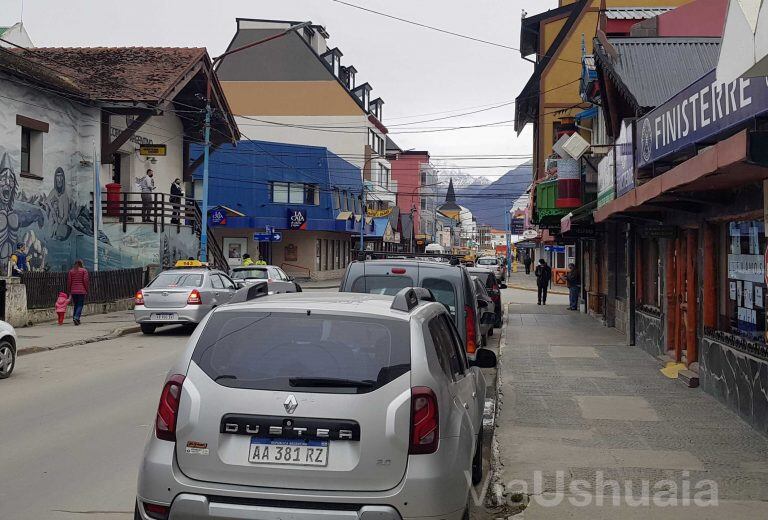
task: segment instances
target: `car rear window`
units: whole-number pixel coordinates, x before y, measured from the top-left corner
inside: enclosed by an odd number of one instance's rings
[[[267,269],[259,268],[252,269],[242,269],[233,271],[232,276],[233,279],[241,280],[248,279],[268,279]]]
[[[478,266],[479,265],[494,265],[492,266],[498,265],[498,260],[494,258],[482,258],[477,261]]]
[[[415,286],[413,279],[407,276],[384,276],[368,275],[357,278],[354,282],[352,286],[351,292],[394,296],[404,288]]]
[[[456,293],[453,284],[446,280],[434,278],[425,278],[422,283],[422,287],[431,290],[436,300],[444,305],[448,310],[454,319],[456,318]]]
[[[167,272],[165,273],[161,273],[148,287],[153,289],[176,288],[190,288],[201,287],[203,279],[203,274],[177,273]]]
[[[408,323],[397,320],[377,318],[368,319],[338,316],[280,313],[231,312],[214,313],[207,323],[195,348],[192,359],[205,373],[220,385],[237,388],[285,391],[303,391],[321,393],[366,393],[385,385],[410,370],[410,335]],[[308,379],[316,378],[367,382],[362,386],[303,386],[292,380],[297,378]]]

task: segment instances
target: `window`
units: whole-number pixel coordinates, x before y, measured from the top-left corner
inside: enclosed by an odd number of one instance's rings
[[[340,207],[342,211],[350,211],[348,207],[348,203],[347,192],[343,190],[340,194]]]
[[[304,203],[304,194],[305,192],[303,184],[290,183],[289,188],[289,204],[300,204]]]
[[[456,296],[453,285],[449,281],[435,278],[428,278],[423,280],[422,285],[423,288],[431,290],[436,300],[444,305],[455,319],[456,315]]]
[[[390,176],[389,178],[390,171],[387,167],[383,165],[379,165],[379,184],[385,188],[389,189],[389,184]]]
[[[27,128],[22,127],[21,132],[21,173],[30,173],[30,164],[31,142],[31,130]]]
[[[211,284],[212,288],[217,289],[223,289],[224,285],[219,275],[213,275],[209,278],[211,278]]]
[[[338,190],[334,190],[333,193],[333,209],[335,210],[339,210],[340,208],[340,195]]]
[[[234,282],[224,275],[220,275],[223,284],[225,289],[236,289]]]
[[[195,347],[192,358],[196,365],[218,384],[229,387],[276,391],[351,394],[372,392],[410,371],[411,355],[409,323],[390,320],[318,315],[314,313],[310,316],[281,313],[259,313],[234,311],[213,314]],[[357,387],[312,386],[308,383],[299,384],[299,380],[315,378],[352,380],[366,382]]]
[[[357,278],[353,283],[351,292],[356,293],[365,293],[392,296],[396,295],[399,291],[405,288],[414,286],[414,280],[407,276],[383,276],[369,275]]]
[[[177,288],[194,288],[202,286],[203,275],[197,274],[167,272],[161,274],[150,283],[148,287],[154,289]]]
[[[319,191],[317,186],[312,184],[304,184],[304,204],[309,205],[319,205]]]
[[[427,181],[426,179],[427,175],[425,171],[422,171],[420,175],[421,175],[421,185],[426,185]]]
[[[425,210],[426,208],[426,199],[425,197],[421,197],[420,200],[420,206],[422,210]]]
[[[267,271],[265,268],[261,268],[253,267],[254,268],[237,269],[232,272],[232,278],[236,280],[257,279],[267,279],[268,277]]]
[[[288,183],[278,182],[272,182],[272,203],[288,203],[289,198],[288,195]]]
[[[453,326],[450,322],[450,320],[444,313],[432,319],[429,323],[430,335],[433,341],[439,362],[445,373],[455,381],[459,379],[464,375],[465,367],[460,346],[462,342],[456,340],[452,332]]]

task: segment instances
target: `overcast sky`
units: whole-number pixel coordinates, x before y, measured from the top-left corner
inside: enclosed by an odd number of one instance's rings
[[[25,0],[24,23],[36,46],[205,46],[213,57],[222,53],[234,34],[236,17],[311,21],[325,25],[331,36],[329,44],[340,48],[344,54],[342,64],[353,64],[358,70],[358,81],[367,81],[374,87],[373,96],[385,99],[384,122],[392,127],[391,135],[403,149],[427,149],[434,155],[530,155],[533,146],[530,128],[517,138],[511,125],[430,133],[397,133],[392,125],[470,111],[479,107],[512,101],[524,85],[532,70],[532,64],[522,60],[516,51],[464,40],[377,16],[326,0],[135,0],[120,3],[110,0]],[[352,3],[412,20],[514,47],[519,47],[521,9],[532,15],[557,6],[557,0],[348,0]],[[402,128],[465,126],[513,120],[514,104],[476,114]],[[465,167],[468,173],[498,176],[525,159],[475,160],[454,162]],[[0,25],[8,25],[19,20],[21,0],[0,0]]]

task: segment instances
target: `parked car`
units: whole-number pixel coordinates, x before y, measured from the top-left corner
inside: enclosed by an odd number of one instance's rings
[[[17,335],[14,328],[8,323],[4,321],[0,321],[0,379],[4,379],[10,376],[15,368],[17,356]]]
[[[497,257],[493,256],[486,256],[478,259],[476,265],[478,267],[486,268],[492,271],[496,275],[497,280],[502,281],[506,279],[506,270],[503,262],[500,261]]]
[[[181,261],[175,268],[162,272],[144,288],[137,292],[135,299],[134,317],[144,334],[153,334],[158,326],[173,324],[198,324],[213,309],[218,306],[227,304],[237,290],[236,284],[222,271],[210,269],[199,262],[191,261]]]
[[[280,267],[269,265],[252,265],[246,266],[236,267],[231,270],[231,277],[239,287],[243,287],[248,284],[260,280],[267,280],[269,284],[269,288],[270,294],[276,294],[292,292],[301,292],[302,290],[299,284],[295,282],[294,278],[288,275]]]
[[[451,314],[458,329],[468,355],[473,356],[479,346],[480,334],[479,314],[470,275],[465,267],[454,263],[442,263],[430,261],[384,259],[353,262],[347,267],[340,286],[340,291],[345,292],[366,293],[392,296],[404,288],[414,286],[429,289],[440,303],[444,304]]]
[[[494,303],[486,290],[484,285],[478,278],[473,276],[472,279],[478,304],[479,320],[481,336],[481,346],[487,346],[487,338],[493,335],[493,331],[495,320]]]
[[[399,520],[406,518],[436,518],[455,520],[467,518],[471,483],[482,480],[482,418],[487,384],[480,369],[496,366],[495,354],[479,348],[475,362],[467,362],[460,336],[448,311],[423,289],[404,288],[393,297],[343,293],[285,294],[216,308],[195,331],[185,352],[168,373],[139,471],[135,519],[194,518],[277,520],[283,518],[314,520],[333,518]]]
[[[476,267],[468,269],[470,275],[479,278],[485,285],[487,291],[494,303],[495,319],[494,328],[501,328],[503,317],[503,309],[500,290],[508,287],[503,283],[500,284],[495,275],[491,270],[484,268]]]

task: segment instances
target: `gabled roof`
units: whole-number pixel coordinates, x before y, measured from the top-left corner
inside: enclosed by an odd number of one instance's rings
[[[539,43],[540,23],[544,20],[551,18],[569,14],[573,8],[575,4],[569,4],[532,16],[523,18],[521,22],[520,47],[520,52],[523,57],[540,52]]]
[[[89,98],[87,92],[83,90],[75,80],[66,75],[40,65],[35,62],[25,59],[8,49],[0,48],[0,71],[23,80],[25,82],[50,88],[59,93],[71,97],[85,99]]]
[[[607,40],[617,54],[614,59],[600,43],[595,43],[595,56],[598,68],[608,75],[635,110],[642,113],[661,104],[716,67],[719,54],[720,38],[614,38]]]
[[[116,48],[95,47],[91,48],[36,48],[30,51],[22,50],[13,51],[24,59],[34,62],[41,66],[56,69],[64,68],[68,76],[85,92],[94,99],[115,101],[154,102],[167,96],[183,76],[207,56],[206,48],[158,48],[124,47]]]

